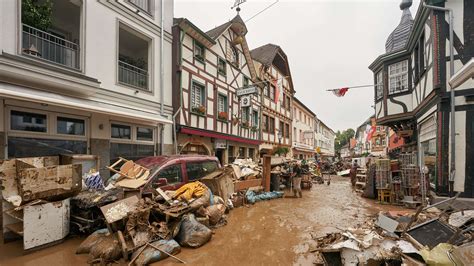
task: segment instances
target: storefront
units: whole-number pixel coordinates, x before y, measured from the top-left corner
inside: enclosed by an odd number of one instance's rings
[[[179,129],[178,140],[178,154],[194,154],[216,156],[220,161],[222,165],[224,165],[232,162],[239,157],[243,159],[250,158],[254,160],[258,157],[257,151],[261,141],[243,138],[237,136],[218,133],[205,130],[186,127],[182,127]]]
[[[312,146],[306,144],[298,143],[294,143],[292,151],[293,157],[294,159],[305,160],[307,160],[311,158],[315,158],[315,151]]]
[[[430,183],[434,186],[436,182],[437,170],[436,164],[437,160],[437,154],[436,150],[437,146],[437,130],[436,117],[434,113],[423,121],[419,124],[419,134],[418,138],[419,144],[419,161],[422,167],[426,167],[428,171],[427,174],[428,174]]]

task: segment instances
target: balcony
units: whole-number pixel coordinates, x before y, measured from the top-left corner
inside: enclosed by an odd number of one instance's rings
[[[148,89],[148,71],[144,69],[134,66],[123,61],[119,60],[118,62],[119,72],[119,82],[129,86],[135,87],[141,89]]]
[[[78,69],[80,68],[79,59],[80,52],[79,45],[77,44],[44,31],[40,30],[28,25],[23,24],[22,29],[22,53],[31,56],[37,57],[47,61],[65,66],[69,68]]]

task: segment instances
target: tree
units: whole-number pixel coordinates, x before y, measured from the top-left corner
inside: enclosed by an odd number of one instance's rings
[[[355,136],[355,131],[351,128],[348,129],[341,132],[339,131],[336,132],[335,146],[335,150],[337,151],[341,151],[339,150],[348,143],[351,141],[349,140]]]

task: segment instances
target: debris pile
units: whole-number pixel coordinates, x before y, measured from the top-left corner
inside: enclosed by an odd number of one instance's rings
[[[315,244],[311,252],[317,252],[319,259],[318,263],[323,263],[327,265],[376,265],[387,264],[422,265],[426,264],[431,265],[469,265],[473,259],[465,254],[472,254],[474,247],[473,241],[474,235],[473,210],[458,211],[454,209],[449,201],[442,204],[437,204],[424,208],[420,207],[416,212],[410,211],[396,211],[380,212],[377,217],[370,218],[363,224],[355,228],[348,228],[335,233],[331,233],[321,237],[314,238]],[[435,207],[443,207],[443,211]]]

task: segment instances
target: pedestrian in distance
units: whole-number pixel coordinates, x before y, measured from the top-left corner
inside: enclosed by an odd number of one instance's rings
[[[355,187],[357,180],[357,169],[359,168],[358,161],[356,160],[354,160],[353,164],[352,164],[350,172],[351,184],[353,188]]]
[[[302,173],[301,162],[298,162],[294,165],[292,181],[294,197],[298,197],[302,198],[302,188],[301,190]]]

